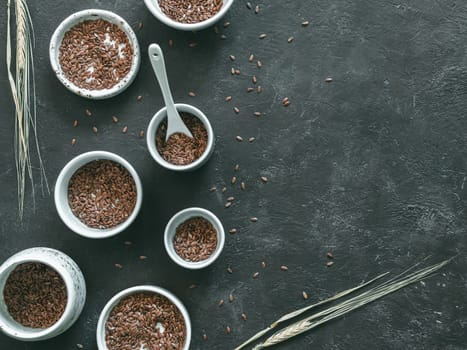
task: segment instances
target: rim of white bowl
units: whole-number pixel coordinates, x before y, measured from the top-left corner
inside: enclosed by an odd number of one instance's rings
[[[234,0],[223,0],[223,4],[221,9],[215,15],[204,21],[190,24],[178,22],[174,20],[169,17],[160,9],[159,5],[158,0],[144,0],[146,6],[153,15],[159,20],[166,25],[179,30],[190,31],[196,31],[204,29],[211,26],[221,19],[226,13],[230,8]]]
[[[110,11],[97,9],[87,9],[72,14],[63,20],[52,35],[49,47],[49,56],[51,65],[54,72],[58,79],[67,89],[80,96],[91,99],[104,99],[113,97],[119,94],[128,88],[134,80],[139,70],[141,59],[139,44],[135,33],[129,24],[120,16]],[[66,78],[59,61],[59,51],[64,34],[70,30],[74,26],[86,20],[100,19],[100,18],[108,21],[116,25],[125,32],[132,46],[133,50],[132,64],[129,72],[121,81],[109,89],[95,90],[91,90],[79,87]]]
[[[206,267],[215,262],[222,252],[225,244],[225,232],[222,223],[216,215],[207,209],[196,207],[190,207],[192,208],[187,208],[178,212],[171,218],[166,226],[164,233],[164,243],[167,253],[174,262],[183,267],[189,269],[201,269]],[[173,239],[177,227],[187,220],[194,217],[202,217],[208,220],[213,225],[217,232],[217,240],[218,240],[216,249],[207,259],[197,262],[190,262],[185,260],[176,253],[173,244]]]
[[[105,325],[110,314],[114,307],[124,298],[130,295],[142,292],[150,292],[164,296],[176,306],[182,315],[185,323],[186,333],[186,338],[183,350],[188,350],[191,342],[192,330],[191,321],[187,310],[183,303],[171,292],[161,287],[152,285],[139,285],[122,290],[111,298],[106,304],[100,314],[97,326],[96,335],[98,350],[108,350],[105,340]]]
[[[0,274],[1,273],[7,272],[8,275],[0,285],[0,290],[2,297],[2,303],[4,303],[3,298],[3,291],[8,277],[17,266],[27,263],[40,263],[48,266],[58,273],[62,279],[65,285],[67,293],[67,302],[64,310],[60,318],[50,327],[43,329],[37,329],[24,326],[19,323],[10,315],[1,315],[2,321],[1,319],[0,324],[3,324],[2,331],[9,336],[15,339],[26,341],[34,341],[42,339],[46,339],[48,335],[56,332],[60,328],[69,328],[65,323],[72,317],[73,307],[76,297],[75,292],[73,288],[74,282],[68,274],[64,273],[60,266],[54,266],[54,261],[47,256],[39,256],[35,258],[29,258],[23,259],[21,255],[16,256],[19,252],[6,261],[1,266]],[[5,324],[4,320],[10,318],[9,322],[17,325],[16,330]],[[53,252],[65,255],[64,253],[51,248],[42,248]],[[5,305],[6,312],[8,312]],[[68,255],[67,258],[71,259]]]
[[[143,195],[142,184],[138,174],[131,164],[122,157],[114,153],[106,151],[90,151],[79,155],[68,162],[61,171],[57,179],[55,187],[54,197],[56,209],[60,217],[67,227],[76,233],[87,238],[100,239],[106,238],[114,236],[128,228],[136,218],[141,208]],[[110,160],[120,164],[130,173],[135,183],[137,193],[135,206],[132,212],[125,221],[116,226],[106,229],[98,229],[89,227],[80,221],[73,213],[69,205],[67,196],[69,181],[71,177],[78,169],[95,160]]]
[[[206,149],[202,156],[192,163],[185,165],[175,165],[165,160],[160,154],[156,145],[156,133],[159,126],[166,116],[166,107],[164,107],[157,112],[150,121],[146,134],[146,140],[148,149],[154,160],[166,169],[177,171],[190,171],[195,170],[202,166],[206,162],[208,161],[213,152],[215,142],[213,130],[209,120],[203,112],[197,108],[191,105],[182,103],[176,103],[175,106],[178,112],[187,112],[198,118],[204,125],[207,131],[208,139]]]

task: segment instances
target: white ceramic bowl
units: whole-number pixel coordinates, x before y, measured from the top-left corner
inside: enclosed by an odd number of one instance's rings
[[[166,226],[164,236],[164,242],[167,253],[174,262],[183,267],[190,269],[202,269],[212,264],[220,255],[223,249],[225,241],[225,232],[221,221],[211,212],[203,208],[191,207],[183,210],[175,214],[170,220]],[[202,217],[208,220],[213,225],[217,232],[217,247],[210,257],[205,260],[197,262],[190,262],[185,260],[177,254],[174,248],[173,241],[177,227],[187,220],[194,217]]]
[[[7,335],[13,338],[24,341],[36,341],[48,339],[56,336],[67,330],[78,318],[84,306],[86,297],[86,290],[85,281],[82,273],[77,264],[67,255],[59,251],[49,248],[38,247],[24,250],[12,256],[0,266],[0,329]],[[19,265],[30,262],[43,263],[53,268],[61,277],[65,284],[67,292],[67,303],[64,312],[58,321],[53,325],[45,329],[36,329],[24,326],[15,321],[8,312],[3,296],[3,291],[7,280],[11,272]]]
[[[165,14],[160,8],[158,0],[144,0],[145,3],[150,12],[159,20],[163,23],[171,27],[179,30],[190,31],[198,31],[206,28],[213,25],[222,18],[233,4],[234,0],[223,0],[223,4],[220,10],[215,15],[208,19],[204,21],[196,23],[189,24],[178,22],[172,19]]]
[[[54,196],[56,209],[63,222],[73,231],[85,237],[97,239],[111,237],[123,231],[134,221],[140,210],[142,202],[142,185],[139,177],[137,173],[130,163],[123,158],[113,153],[104,151],[92,151],[77,156],[67,163],[60,173],[56,182]],[[95,160],[102,160],[110,160],[118,163],[128,170],[135,182],[137,194],[136,203],[132,213],[128,217],[125,221],[118,225],[107,229],[103,229],[91,228],[80,221],[73,213],[68,202],[68,187],[70,179],[77,170],[86,164]]]
[[[103,99],[112,97],[122,92],[132,83],[136,76],[139,69],[141,59],[140,54],[140,50],[137,38],[134,32],[128,23],[122,18],[113,12],[96,9],[88,9],[73,14],[66,18],[58,27],[53,34],[50,42],[49,51],[50,61],[52,68],[60,82],[67,88],[74,93],[81,96],[92,99]],[[129,72],[120,82],[109,89],[95,90],[90,90],[78,87],[66,78],[66,76],[61,68],[59,61],[59,51],[61,43],[65,33],[69,31],[72,27],[86,20],[96,20],[103,19],[116,25],[127,34],[130,43],[133,49],[132,65]]]
[[[186,339],[183,350],[189,350],[191,340],[192,330],[190,319],[189,315],[185,307],[179,299],[172,293],[160,287],[149,285],[142,285],[129,288],[122,291],[117,294],[109,300],[101,312],[98,322],[96,335],[98,350],[108,350],[105,339],[105,325],[110,314],[113,309],[121,300],[130,295],[143,292],[155,293],[164,296],[174,304],[182,314],[186,328]]]
[[[156,142],[156,133],[160,123],[167,117],[166,107],[163,108],[156,113],[150,122],[146,134],[147,147],[151,155],[156,162],[167,169],[177,171],[192,171],[197,169],[207,162],[211,155],[214,149],[214,133],[211,125],[207,117],[199,109],[187,104],[175,103],[176,109],[180,112],[187,112],[199,118],[199,119],[204,125],[207,131],[208,141],[206,149],[202,156],[192,163],[185,165],[176,165],[167,161],[162,157],[157,149]]]

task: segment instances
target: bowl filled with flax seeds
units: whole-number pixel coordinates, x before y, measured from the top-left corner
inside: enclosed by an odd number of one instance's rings
[[[152,14],[163,23],[175,29],[189,31],[197,31],[208,27],[214,24],[222,18],[233,4],[233,0],[148,0],[144,0],[147,7]]]
[[[79,155],[67,163],[60,173],[56,181],[54,197],[57,211],[63,222],[73,231],[85,237],[92,238],[105,238],[116,235],[126,229],[135,219],[141,207],[142,199],[142,184],[136,171],[130,163],[123,158],[113,153],[104,151],[93,151]]]
[[[49,51],[51,66],[60,82],[71,91],[81,96],[93,99],[103,99],[112,97],[122,92],[133,82],[139,69],[140,63],[140,51],[137,37],[128,23],[122,18],[113,12],[95,9],[90,9],[75,13],[66,18],[57,28],[51,38]]]
[[[187,310],[179,299],[170,292],[160,287],[149,285],[143,285],[126,289],[117,294],[106,304],[101,313],[98,322],[96,335],[98,350],[120,350],[124,349],[147,350],[157,349],[188,350],[191,342],[191,323]]]

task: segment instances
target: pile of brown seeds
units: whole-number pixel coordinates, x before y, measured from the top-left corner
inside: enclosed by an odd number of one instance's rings
[[[208,138],[207,130],[201,120],[192,114],[181,112],[180,114],[185,124],[191,132],[193,136],[193,138],[181,133],[177,133],[170,136],[166,143],[165,141],[167,129],[167,119],[161,122],[156,133],[156,147],[161,156],[167,161],[176,165],[186,165],[192,163],[201,157],[207,148]]]
[[[8,311],[14,320],[26,327],[41,329],[47,328],[55,324],[61,317],[65,309],[67,302],[67,292],[65,284],[61,277],[53,268],[41,263],[25,263],[16,267],[9,275],[3,291],[3,296]]]
[[[186,327],[183,316],[178,308],[169,300],[165,297],[161,295],[153,293],[136,293],[123,299],[113,308],[105,325],[106,338],[106,345],[109,350],[137,350],[141,349],[150,350],[162,349],[171,350],[182,350],[186,340]]]
[[[205,260],[211,256],[216,249],[217,245],[217,232],[211,222],[202,217],[195,217],[187,220],[178,226],[173,240],[174,248],[177,254],[186,261],[197,262]]]
[[[127,34],[116,25],[102,19],[85,21],[76,25],[66,32],[61,43],[59,50],[59,63],[66,78],[78,87],[90,90],[97,90],[108,89],[119,83],[129,72],[132,64],[133,56],[133,49],[128,38]]]
[[[130,216],[134,209],[137,195],[135,182],[133,178],[126,168],[115,162],[101,159],[90,162],[80,168],[74,173],[69,182],[68,191],[68,201],[71,209],[75,216],[86,225],[93,228],[104,229],[110,228],[118,225],[123,222]]]
[[[222,8],[223,0],[158,0],[162,12],[175,21],[188,24],[197,23],[204,21],[214,16]]]

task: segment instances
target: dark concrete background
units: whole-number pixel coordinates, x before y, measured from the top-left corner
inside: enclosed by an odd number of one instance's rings
[[[72,157],[86,151],[101,149],[116,152],[132,162],[143,180],[144,203],[138,219],[125,233],[108,240],[87,240],[69,231],[56,214],[52,195],[37,198],[35,212],[29,195],[23,224],[17,220],[17,197],[13,147],[14,119],[5,66],[6,1],[2,1],[0,16],[0,103],[2,110],[0,133],[1,166],[0,261],[33,245],[59,248],[78,262],[87,280],[88,299],[81,317],[70,330],[55,339],[30,345],[0,335],[0,349],[30,350],[75,349],[78,342],[86,349],[95,349],[95,330],[99,312],[110,297],[124,288],[144,283],[160,285],[174,292],[186,304],[193,322],[192,349],[230,349],[284,313],[353,286],[384,271],[399,272],[431,254],[430,263],[458,255],[449,266],[423,284],[419,283],[281,346],[276,349],[467,349],[466,237],[467,171],[467,82],[467,5],[461,1],[411,0],[402,3],[370,0],[262,1],[259,15],[246,8],[244,1],[236,1],[225,19],[232,23],[217,34],[211,29],[197,33],[179,33],[157,22],[140,1],[28,1],[36,32],[35,56],[37,79],[38,133],[51,188],[60,170]],[[62,19],[76,11],[95,7],[117,12],[136,29],[140,20],[145,26],[137,33],[144,57],[138,78],[124,94],[106,101],[90,101],[71,94],[55,78],[48,62],[48,40]],[[146,56],[148,43],[157,42],[164,48],[175,101],[191,103],[201,108],[210,119],[217,136],[216,151],[208,164],[193,174],[170,173],[155,164],[138,134],[162,105],[161,95]],[[199,272],[183,270],[170,261],[163,247],[163,228],[177,210],[196,205],[215,211],[228,230],[236,226],[238,235],[228,236],[224,252],[214,266]],[[245,193],[229,183],[235,163],[240,164],[239,178],[248,184]],[[252,74],[256,74],[265,92],[247,94]],[[264,63],[260,70],[246,60],[251,52]],[[233,292],[237,300],[220,307],[216,304]],[[327,251],[335,253],[334,267],[325,267]],[[226,184],[226,194],[207,192],[213,184],[220,188]],[[235,135],[258,138],[254,143],[235,141]],[[224,210],[225,197],[236,196],[234,206]],[[231,76],[230,67],[241,68],[242,76]],[[286,95],[292,102],[287,109],[280,102]],[[300,296],[304,289],[311,297],[307,303]],[[111,122],[112,114],[121,118],[118,126]],[[92,118],[83,115],[86,108],[93,110]],[[260,182],[262,174],[270,179],[268,185]],[[251,215],[260,218],[256,224],[248,222]],[[250,278],[255,271],[262,273],[256,281]],[[231,109],[237,105],[242,112],[236,116]],[[241,321],[241,312],[248,314],[248,322]],[[223,100],[228,94],[234,96],[230,104]],[[255,110],[265,113],[259,118],[252,116]],[[262,271],[260,264],[264,259],[269,267]],[[301,27],[302,20],[310,20],[309,27]],[[223,331],[228,324],[232,329],[230,336]],[[92,134],[91,126],[98,126],[98,135]],[[328,75],[335,80],[329,84],[323,81]],[[76,118],[80,124],[75,130],[71,125]],[[123,126],[128,125],[128,134],[120,133]],[[257,38],[262,32],[268,35],[263,41]],[[238,57],[234,63],[229,60],[230,53]],[[188,91],[196,91],[197,97],[188,97]],[[286,273],[279,269],[283,264],[290,268]],[[174,48],[169,48],[168,39],[174,39]],[[294,43],[286,43],[289,36],[295,36]],[[139,255],[147,255],[149,259],[140,262]],[[201,338],[205,331],[209,338],[205,343]],[[228,265],[235,273],[227,274]]]

